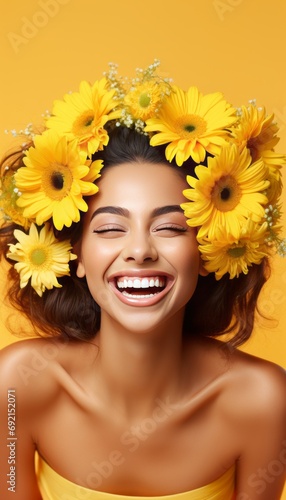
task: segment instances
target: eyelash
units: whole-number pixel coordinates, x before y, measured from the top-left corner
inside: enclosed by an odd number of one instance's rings
[[[182,227],[175,226],[169,225],[171,226],[164,226],[157,229],[154,231],[157,232],[167,230],[175,232],[182,232],[182,233],[187,231],[187,229]]]
[[[172,226],[165,226],[154,230],[156,231],[153,232],[158,232],[166,230],[183,233],[187,231],[187,229],[182,227]],[[93,233],[100,234],[102,234],[110,232],[126,232],[122,229],[118,228],[107,228],[105,229],[93,230]]]
[[[124,230],[123,229],[115,228],[107,228],[105,229],[93,230],[93,233],[100,234],[106,233],[109,232],[124,232]]]

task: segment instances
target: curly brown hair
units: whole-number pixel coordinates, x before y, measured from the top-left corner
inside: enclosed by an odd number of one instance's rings
[[[85,278],[77,278],[76,273],[76,261],[70,262],[70,275],[59,279],[62,288],[47,289],[41,298],[29,284],[21,289],[19,285],[19,277],[13,266],[13,262],[6,256],[8,243],[15,243],[13,232],[17,225],[3,222],[0,231],[0,256],[4,256],[11,265],[8,274],[9,287],[7,293],[10,303],[29,319],[38,334],[44,336],[55,336],[77,340],[91,340],[100,328],[100,309],[90,294]],[[211,337],[217,337],[226,333],[231,334],[227,344],[234,347],[241,345],[249,338],[252,332],[256,313],[258,296],[270,272],[269,260],[265,257],[261,264],[251,266],[247,275],[241,273],[238,278],[230,279],[226,274],[217,282],[213,272],[207,276],[199,276],[197,287],[192,297],[186,306],[183,329],[185,335],[199,335]],[[151,163],[164,163],[175,169],[179,175],[193,174],[195,165],[190,159],[183,166],[178,168],[176,164],[165,160],[165,147],[154,147],[150,146],[148,137],[124,126],[109,130],[109,143],[103,150],[95,154],[93,159],[101,158],[104,163],[103,173],[112,166],[141,160]],[[81,238],[83,216],[80,222],[54,233],[59,240],[70,239],[73,245]],[[16,169],[23,165],[24,150],[19,150],[5,157],[2,163],[2,176],[6,176],[4,166],[8,164],[10,168]]]

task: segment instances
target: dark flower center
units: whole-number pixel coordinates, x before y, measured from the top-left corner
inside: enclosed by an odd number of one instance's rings
[[[184,129],[188,132],[192,132],[197,128],[193,125],[185,125]]]
[[[230,198],[231,194],[231,190],[229,188],[225,187],[224,187],[221,192],[220,195],[221,199],[225,201],[226,201]]]
[[[239,258],[243,256],[246,252],[246,247],[244,246],[236,246],[238,247],[229,248],[227,252],[232,258]]]
[[[216,209],[222,212],[226,212],[234,210],[235,208],[240,202],[242,194],[241,189],[235,177],[231,175],[223,176],[216,181],[213,188],[211,192],[211,198],[214,205]]]
[[[51,183],[54,188],[58,190],[60,190],[63,188],[64,184],[64,176],[59,172],[53,172],[51,176]]]
[[[87,127],[88,127],[92,124],[93,120],[93,116],[92,116],[88,119],[87,120],[84,125]]]

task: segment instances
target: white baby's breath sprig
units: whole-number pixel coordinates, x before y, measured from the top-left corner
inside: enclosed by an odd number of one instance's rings
[[[24,136],[32,140],[36,133],[34,130],[34,128],[33,123],[28,123],[24,129],[17,130],[15,129],[8,130],[8,129],[5,130],[5,134],[10,134],[15,138]]]
[[[275,246],[278,255],[285,257],[286,255],[286,239],[281,239],[279,236],[280,229],[279,223],[281,216],[281,211],[279,206],[270,204],[269,206],[265,208],[265,213],[264,217],[268,227],[267,235],[265,243],[269,246]]]
[[[277,252],[280,257],[286,257],[286,238],[285,238],[281,240],[277,246]]]

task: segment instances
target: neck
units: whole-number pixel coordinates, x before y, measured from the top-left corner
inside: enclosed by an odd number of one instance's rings
[[[112,402],[112,407],[116,407],[126,418],[135,418],[144,413],[148,414],[160,400],[164,401],[175,399],[182,389],[180,385],[184,363],[183,358],[184,354],[182,336],[182,320],[175,319],[154,332],[131,332],[115,323],[112,319],[103,317],[101,323],[101,328],[98,336],[99,346],[99,353],[96,366],[97,374],[100,378],[100,386],[103,397]]]

